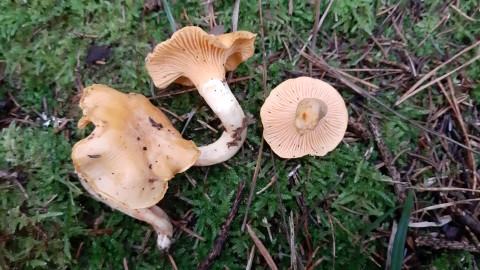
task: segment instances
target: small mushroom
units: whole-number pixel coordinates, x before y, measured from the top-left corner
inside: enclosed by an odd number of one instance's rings
[[[272,90],[261,109],[260,115],[264,130],[263,135],[273,151],[282,158],[298,158],[306,155],[323,156],[334,149],[341,141],[346,131],[348,120],[348,112],[342,96],[330,85],[320,80],[307,77],[298,77],[300,78],[286,80]]]
[[[217,141],[211,144],[199,147],[201,154],[195,165],[200,166],[206,166],[216,164],[228,160],[239,150],[245,139],[247,130],[245,114],[227,84],[225,78],[226,71],[234,70],[239,64],[252,56],[254,52],[254,42],[256,35],[246,31],[240,31],[216,36],[208,34],[198,27],[184,27],[176,32],[170,39],[157,45],[153,51],[146,57],[146,67],[156,86],[163,89],[173,82],[189,86],[195,85],[201,95],[223,124],[225,131]]]
[[[89,136],[75,144],[72,150],[72,158],[76,172],[84,188],[96,199],[114,208],[140,220],[150,223],[158,234],[158,246],[162,249],[168,248],[172,234],[172,226],[166,214],[156,205],[163,197],[168,187],[168,181],[177,173],[183,172],[193,165],[200,153],[193,142],[184,140],[162,112],[150,103],[147,98],[139,94],[125,94],[104,85],[93,85],[86,88],[80,101],[80,106],[83,110],[83,115],[78,124],[79,128],[83,128],[91,122],[95,123],[95,128]]]

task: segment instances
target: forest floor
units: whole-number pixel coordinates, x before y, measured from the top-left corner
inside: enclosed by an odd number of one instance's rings
[[[480,142],[480,85],[480,6],[477,0],[455,1],[291,1],[170,1],[166,0],[124,1],[0,1],[0,220],[0,269],[47,269],[191,269],[208,263],[212,269],[385,269],[417,268],[424,269],[477,269],[480,231],[480,185],[479,164]],[[254,56],[227,75],[228,82],[244,111],[253,116],[245,143],[239,153],[224,163],[207,167],[194,167],[170,180],[168,191],[160,204],[174,223],[174,244],[167,253],[158,252],[152,228],[93,199],[79,183],[70,157],[72,146],[92,132],[92,127],[80,131],[76,125],[82,113],[77,104],[84,88],[92,84],[105,84],[120,91],[140,93],[165,112],[184,137],[200,146],[216,140],[222,130],[221,123],[194,89],[177,85],[162,89],[155,88],[146,70],[144,59],[156,44],[168,39],[176,29],[194,24],[215,35],[243,29],[257,34]],[[343,142],[326,156],[280,159],[263,139],[259,111],[269,92],[285,79],[308,76],[323,80],[334,86],[344,98],[349,112],[349,123]],[[217,246],[218,256],[209,256],[219,235],[228,236],[223,246]],[[229,215],[232,219],[231,228],[223,227]],[[230,212],[236,200],[239,210]]]

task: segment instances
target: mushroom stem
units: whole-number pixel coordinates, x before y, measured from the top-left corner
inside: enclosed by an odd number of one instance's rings
[[[78,174],[80,182],[85,189],[97,200],[111,207],[116,210],[120,211],[132,217],[145,222],[149,223],[153,227],[157,234],[157,246],[159,250],[163,251],[168,250],[172,241],[171,238],[173,235],[173,227],[168,216],[162,209],[155,205],[148,208],[134,209],[127,208],[127,207],[112,200],[108,200],[96,193],[80,174]]]
[[[321,119],[327,114],[328,108],[325,102],[319,99],[313,98],[305,98],[298,103],[295,115],[295,125],[299,133],[302,134],[306,132],[314,129],[318,124]]]
[[[197,166],[207,166],[226,161],[238,152],[246,137],[247,129],[244,123],[245,115],[239,104],[225,80],[211,79],[199,86],[199,92],[213,111],[220,119],[225,130],[219,139],[211,144],[199,147],[200,152],[200,156],[194,165]]]

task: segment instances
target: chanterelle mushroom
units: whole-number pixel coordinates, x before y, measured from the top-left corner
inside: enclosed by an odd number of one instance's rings
[[[286,80],[272,90],[261,109],[261,118],[264,129],[263,135],[273,151],[282,158],[296,158],[308,155],[323,156],[334,149],[341,141],[346,131],[348,120],[348,113],[342,96],[330,85],[320,80],[306,77]]]
[[[229,159],[239,150],[245,139],[247,133],[245,114],[225,81],[225,72],[233,70],[241,63],[253,55],[254,51],[253,43],[257,35],[246,31],[240,31],[216,36],[208,34],[198,27],[184,27],[176,32],[170,39],[156,46],[153,52],[146,57],[146,67],[156,86],[163,89],[173,82],[185,85],[195,85],[206,102],[222,122],[225,131],[217,141],[205,146],[199,147],[201,154],[195,165],[200,166],[206,166],[216,164]]]
[[[168,248],[172,234],[172,226],[165,212],[155,205],[163,198],[168,186],[168,181],[177,173],[187,170],[199,156],[199,152],[194,143],[183,139],[164,114],[143,96],[138,94],[125,94],[104,85],[93,85],[85,89],[79,105],[83,110],[83,115],[78,124],[79,128],[83,128],[91,122],[95,123],[95,129],[88,137],[76,143],[72,151],[72,157],[76,172],[86,190],[98,200],[110,206],[131,216],[149,223],[153,226],[158,235],[157,245],[162,249]]]

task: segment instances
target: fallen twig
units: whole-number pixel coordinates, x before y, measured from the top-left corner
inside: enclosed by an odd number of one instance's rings
[[[262,50],[262,80],[263,84],[264,98],[267,98],[267,59],[265,47],[265,40],[263,24],[263,16],[262,1],[260,0],[258,2],[259,11],[260,23],[260,31]],[[243,226],[242,229],[243,231]]]
[[[243,232],[245,227],[246,222],[248,217],[249,209],[254,195],[254,191],[256,186],[256,183],[260,169],[263,151],[264,141],[262,137],[262,141],[260,146],[255,169],[252,179],[250,187],[250,191],[249,196],[247,201],[245,213],[241,228],[242,233]]]
[[[476,198],[474,199],[469,199],[457,201],[448,202],[446,203],[442,203],[426,207],[422,208],[412,212],[413,213],[411,214],[424,212],[437,209],[441,209],[461,204],[470,204],[471,202],[475,202],[480,201],[480,198]]]
[[[171,264],[171,265],[174,270],[178,270],[178,268],[175,261],[173,257],[169,252],[167,255]]]
[[[177,227],[191,236],[198,239],[202,241],[205,241],[205,238],[204,238],[193,231],[187,228],[178,221],[174,220],[170,220],[173,225],[177,226]]]
[[[469,136],[467,129],[465,125],[461,111],[455,96],[454,87],[451,79],[447,78],[452,100],[451,105],[454,111],[463,136],[464,138],[464,142],[467,147],[472,148],[470,143]],[[473,152],[467,150],[466,156],[468,165],[472,173],[472,188],[476,190],[477,184],[476,167]]]
[[[466,241],[449,241],[445,239],[440,238],[436,238],[424,236],[420,236],[415,239],[416,246],[424,246],[432,248],[437,250],[440,249],[444,249],[465,250],[471,252],[479,252],[479,250],[476,246],[472,245],[471,245]]]
[[[400,174],[394,165],[393,159],[388,150],[383,140],[382,140],[378,124],[378,122],[374,117],[370,121],[370,126],[378,148],[381,155],[384,161],[386,167],[392,179],[396,182],[402,182],[401,176]],[[394,191],[398,199],[399,204],[403,204],[405,197],[405,185],[398,184],[394,184]]]
[[[480,236],[480,223],[478,220],[468,213],[458,208],[456,208],[454,213],[453,216],[456,221],[463,225],[468,227],[477,237]]]
[[[232,30],[233,32],[237,31],[238,27],[239,10],[240,6],[240,0],[236,0],[234,5],[232,17]]]
[[[237,189],[235,198],[231,209],[224,224],[222,225],[220,235],[215,239],[214,245],[212,249],[207,256],[206,259],[197,266],[197,270],[204,269],[208,269],[213,262],[220,254],[222,250],[230,231],[231,224],[239,208],[240,202],[243,197],[246,181],[244,178],[240,183]]]
[[[252,228],[247,224],[246,226],[249,234],[257,247],[269,266],[272,270],[278,270],[278,269],[276,265],[268,251],[260,240],[255,234]]]
[[[469,147],[459,142],[436,131],[421,125],[416,122],[409,119],[403,115],[399,113],[388,105],[383,102],[370,93],[355,84],[347,79],[348,75],[351,80],[353,76],[348,74],[344,75],[338,69],[334,68],[329,65],[322,59],[315,54],[315,60],[307,54],[303,53],[299,51],[302,56],[311,61],[317,61],[316,64],[321,68],[330,73],[334,75],[335,78],[339,80],[358,94],[365,98],[371,99],[372,100],[379,104],[388,111],[392,113],[399,118],[420,129],[424,131],[446,140],[457,145],[461,147],[469,150],[477,154],[480,154],[480,152]]]
[[[253,245],[249,254],[248,260],[247,263],[246,270],[250,270],[252,268],[254,255],[255,253],[255,245]]]
[[[458,57],[462,55],[468,51],[480,45],[480,41],[477,42],[466,48],[461,51],[445,62],[438,66],[423,77],[408,90],[395,104],[397,106],[407,99],[440,80],[446,77],[460,69],[479,59],[480,55],[478,55],[464,64],[450,72],[426,84],[419,88],[416,88],[429,78],[437,73],[438,70],[446,65]]]

